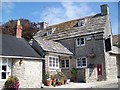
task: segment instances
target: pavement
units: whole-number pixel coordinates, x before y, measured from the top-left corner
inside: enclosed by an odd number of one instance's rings
[[[91,82],[91,83],[75,83],[75,82],[71,82],[69,84],[61,85],[61,86],[55,86],[55,87],[52,86],[43,86],[44,88],[101,88],[101,87],[104,88],[104,86],[107,86],[107,85],[109,86],[109,85],[114,85],[115,84],[117,89],[118,88],[118,79],[115,79],[115,80],[109,80],[109,81],[98,81],[98,82]],[[113,87],[113,88],[115,88]],[[106,87],[105,87],[106,88]],[[109,87],[108,88],[109,88]],[[110,87],[111,88],[111,87]]]

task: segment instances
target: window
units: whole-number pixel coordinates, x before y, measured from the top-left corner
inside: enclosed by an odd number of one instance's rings
[[[52,30],[48,30],[47,32],[47,36],[50,36],[52,34]]]
[[[53,56],[49,56],[49,64],[48,64],[50,68],[59,68],[59,61],[58,57]]]
[[[105,51],[107,52],[111,50],[111,42],[110,38],[106,38],[108,39],[105,39]]]
[[[83,68],[87,67],[87,61],[86,57],[80,57],[82,58],[78,58],[76,62],[76,67],[79,68]]]
[[[64,68],[69,68],[69,60],[62,60],[61,63],[61,67]]]
[[[7,78],[11,73],[11,60],[8,60],[8,58],[0,58],[0,79],[7,79]]]
[[[78,27],[86,25],[85,24],[85,20],[80,20],[78,23]]]
[[[77,38],[76,41],[76,45],[79,46],[84,46],[85,44],[85,38]]]

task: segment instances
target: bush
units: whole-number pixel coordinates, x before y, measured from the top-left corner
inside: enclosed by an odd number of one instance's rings
[[[16,88],[14,89],[18,90],[19,86],[19,81],[17,77],[15,76],[9,76],[9,77],[5,83],[4,86],[4,88]]]

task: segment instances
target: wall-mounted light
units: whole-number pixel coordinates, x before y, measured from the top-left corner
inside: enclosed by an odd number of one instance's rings
[[[20,66],[23,62],[23,59],[20,59],[19,64]]]

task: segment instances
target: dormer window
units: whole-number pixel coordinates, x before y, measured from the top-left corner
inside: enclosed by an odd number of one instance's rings
[[[86,25],[85,24],[85,20],[82,20],[78,21],[78,27]]]
[[[52,30],[48,30],[47,32],[47,36],[53,35],[52,34]]]

